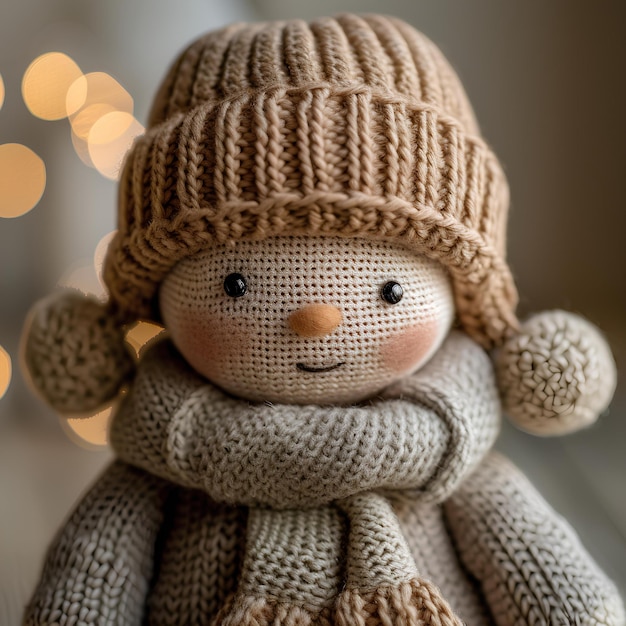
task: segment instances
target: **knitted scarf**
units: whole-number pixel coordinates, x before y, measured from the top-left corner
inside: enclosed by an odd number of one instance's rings
[[[192,372],[168,341],[158,344],[143,358],[132,389],[114,420],[111,436],[114,449],[122,459],[183,486],[201,489],[216,501],[249,507],[244,556],[236,594],[223,607],[217,623],[235,626],[258,624],[420,625],[461,623],[433,583],[420,576],[392,506],[394,494],[401,490],[415,498],[442,502],[491,447],[498,430],[500,407],[488,357],[483,350],[461,333],[453,333],[426,367],[366,404],[347,407],[329,407],[251,404],[226,394]]]

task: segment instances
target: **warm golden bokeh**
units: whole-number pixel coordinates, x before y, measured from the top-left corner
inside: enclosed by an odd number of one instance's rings
[[[2,107],[4,102],[5,94],[5,89],[4,84],[1,73],[0,76],[0,110]]]
[[[106,290],[106,286],[104,284],[102,275],[105,256],[109,245],[117,231],[115,230],[108,233],[103,237],[101,238],[96,247],[94,253],[94,267],[99,281],[102,286],[102,288]]]
[[[90,132],[95,123],[103,116],[116,110],[113,106],[107,103],[96,103],[84,107],[77,112],[71,119],[71,125],[73,133],[82,140],[87,141]]]
[[[82,108],[86,105],[89,86],[89,81],[84,74],[80,74],[67,89],[65,100],[65,105],[66,117],[70,118]]]
[[[132,115],[134,104],[132,97],[113,77],[103,72],[93,72],[79,77],[67,91],[66,106],[72,129],[72,142],[77,154],[85,164],[96,169],[110,179],[116,179],[120,161],[124,154],[127,140],[125,133],[133,125],[134,119]],[[97,157],[95,161],[89,145],[92,141],[99,147],[95,149]],[[91,140],[93,126],[98,126]],[[134,125],[130,131],[139,134]],[[115,140],[115,145],[107,145]],[[104,117],[109,120],[101,123]]]
[[[0,346],[0,399],[4,396],[10,384],[12,373],[12,364],[10,356],[2,346]]]
[[[108,445],[108,430],[113,411],[114,406],[110,406],[89,417],[75,418],[61,418],[61,422],[65,430],[72,440],[82,447],[93,448],[102,448]]]
[[[75,133],[86,139],[91,126],[85,129],[85,119],[79,120],[82,113],[95,105],[106,105],[109,110],[101,109],[100,115],[113,111],[121,111],[132,114],[134,105],[133,98],[113,77],[104,72],[93,72],[81,76],[68,88],[66,100],[66,110],[70,118]],[[93,124],[98,118],[97,113],[99,109],[93,109],[89,116]]]
[[[131,114],[119,110],[103,115],[91,128],[88,138],[89,144],[100,145],[109,143],[125,134],[136,120]]]
[[[59,280],[56,286],[67,288],[75,289],[86,295],[93,295],[103,300],[106,294],[102,285],[96,273],[93,263],[83,261],[75,264],[67,270]]]
[[[131,96],[117,80],[105,72],[92,72],[81,76],[67,89],[66,104],[68,114],[72,114],[82,107],[98,103],[107,103],[117,110],[132,113],[134,104]]]
[[[24,145],[13,143],[0,145],[0,217],[11,218],[21,216],[36,206],[44,192],[46,183],[46,169],[43,160],[31,150]]]
[[[126,333],[125,339],[135,352],[138,357],[142,349],[156,337],[164,331],[163,327],[154,323],[139,321],[132,326]]]
[[[89,153],[88,145],[86,140],[76,135],[74,131],[70,128],[71,139],[74,150],[77,155],[84,164],[89,167],[93,168],[94,166],[91,160]]]
[[[22,94],[26,105],[33,115],[46,120],[55,120],[67,117],[66,97],[69,89],[82,74],[78,65],[68,56],[59,52],[52,52],[40,56],[32,62],[25,72],[22,82]]]
[[[131,114],[120,111],[104,114],[92,127],[88,139],[89,154],[96,169],[104,176],[112,180],[117,180],[125,154],[131,146],[135,137],[142,134],[145,129]]]

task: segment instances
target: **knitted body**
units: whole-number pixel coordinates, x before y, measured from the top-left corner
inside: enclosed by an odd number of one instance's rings
[[[346,408],[249,405],[226,395],[192,372],[167,341],[153,348],[142,361],[135,385],[113,424],[112,441],[121,460],[113,464],[79,506],[50,551],[42,580],[27,613],[25,624],[209,624],[461,624],[623,624],[624,617],[618,595],[581,546],[569,526],[554,513],[512,465],[488,452],[498,429],[499,405],[489,362],[481,349],[454,332],[433,360],[417,374],[385,391],[378,402]],[[306,469],[311,463],[319,469],[313,476]]]

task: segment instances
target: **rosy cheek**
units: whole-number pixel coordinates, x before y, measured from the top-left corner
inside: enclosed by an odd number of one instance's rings
[[[407,327],[392,337],[381,347],[381,353],[385,367],[396,373],[409,373],[415,369],[426,356],[435,343],[439,338],[439,324],[435,319],[418,325]]]
[[[240,319],[235,320],[218,316],[210,317],[191,313],[178,320],[178,327],[172,333],[175,344],[185,358],[193,368],[208,379],[218,381],[224,374],[232,360],[235,353],[240,359],[246,348],[248,335],[246,329],[250,326]]]

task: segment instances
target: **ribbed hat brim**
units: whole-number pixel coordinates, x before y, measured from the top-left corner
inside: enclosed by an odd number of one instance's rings
[[[176,114],[140,137],[127,158],[120,188],[119,232],[109,248],[105,266],[105,278],[113,301],[128,318],[157,317],[155,298],[159,283],[178,260],[208,247],[211,243],[289,235],[323,235],[393,240],[437,260],[449,268],[454,284],[460,321],[469,333],[487,346],[499,343],[516,323],[514,312],[517,295],[503,257],[504,231],[508,200],[507,183],[498,161],[481,138],[468,135],[459,122],[431,106],[364,86],[309,85],[296,88],[277,87],[243,93],[217,103],[205,103],[186,113]]]

